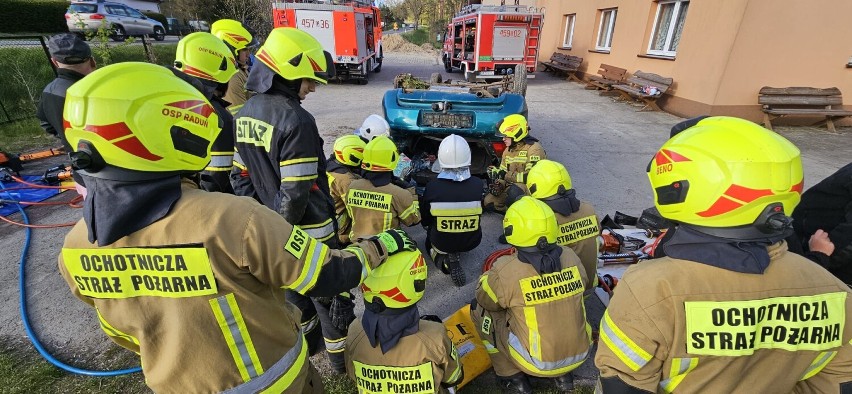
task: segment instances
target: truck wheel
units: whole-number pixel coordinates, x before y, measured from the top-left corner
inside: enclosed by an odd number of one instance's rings
[[[362,78],[360,78],[356,79],[358,85],[365,85],[369,82],[368,81],[366,77]]]
[[[444,57],[444,61],[443,59],[445,71],[448,73],[452,73],[453,71],[453,69],[449,57]]]
[[[432,84],[439,84],[443,82],[442,75],[439,73],[432,73],[430,77],[430,79],[429,83]]]
[[[467,63],[462,65],[462,70],[466,81],[472,83],[476,83],[476,76],[474,72],[470,72],[468,71],[468,67]]]
[[[513,78],[513,93],[519,94],[525,96],[527,89],[527,72],[526,68],[523,64],[519,64],[515,66]]]
[[[383,58],[379,57],[376,61],[377,64],[373,71],[376,73],[378,73],[381,71]]]

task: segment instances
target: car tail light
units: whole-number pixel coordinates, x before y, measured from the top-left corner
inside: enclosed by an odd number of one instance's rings
[[[100,14],[93,14],[89,16],[89,19],[93,19],[97,20],[104,19],[105,17],[104,15]]]
[[[498,156],[502,156],[503,151],[506,149],[506,145],[501,141],[497,142],[492,142],[492,146],[495,152]]]

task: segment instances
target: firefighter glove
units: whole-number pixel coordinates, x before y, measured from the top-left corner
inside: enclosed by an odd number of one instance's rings
[[[400,229],[392,229],[381,233],[370,239],[382,243],[385,247],[389,256],[403,250],[413,251],[416,250],[416,244],[409,236],[406,232]]]
[[[493,166],[489,166],[487,170],[487,174],[489,178],[492,182],[499,180],[501,180],[505,177],[506,173],[506,171],[501,168]]]
[[[329,316],[331,319],[332,325],[342,332],[346,332],[349,326],[355,318],[354,307],[355,309],[354,296],[348,292],[343,292],[334,297],[333,296],[329,310]]]
[[[420,320],[431,321],[439,323],[442,323],[441,318],[436,315],[431,314],[429,315],[422,315],[420,316]]]

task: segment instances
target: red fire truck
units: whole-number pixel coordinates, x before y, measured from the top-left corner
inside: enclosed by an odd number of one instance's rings
[[[463,8],[454,16],[445,33],[442,57],[446,71],[451,72],[455,69],[460,69],[465,75],[465,79],[472,82],[478,79],[498,79],[507,74],[520,74],[515,77],[525,77],[527,72],[535,72],[539,48],[539,41],[544,17],[543,13],[535,8],[517,5],[491,5],[471,4]]]
[[[274,27],[294,27],[309,33],[318,40],[329,53],[333,56],[338,76],[342,79],[352,79],[361,84],[367,84],[367,73],[381,71],[383,54],[382,49],[382,35],[380,10],[367,0],[357,0],[352,2],[297,0],[287,0],[272,3]]]

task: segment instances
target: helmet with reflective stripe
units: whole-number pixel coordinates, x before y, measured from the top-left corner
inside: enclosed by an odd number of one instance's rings
[[[378,267],[373,269],[361,286],[365,302],[371,303],[380,303],[385,307],[399,309],[413,305],[421,299],[424,295],[427,276],[427,267],[420,250],[400,252],[388,257],[386,261]]]
[[[324,51],[320,43],[308,33],[295,28],[281,27],[272,30],[264,44],[258,51],[255,57],[275,73],[288,80],[295,80],[303,78],[309,78],[321,83],[326,83],[327,79],[334,76],[334,64],[331,55]]]
[[[365,148],[363,158],[361,165],[362,169],[375,172],[386,172],[393,171],[396,167],[399,160],[399,154],[395,144],[388,136],[378,136],[370,141]]]
[[[220,131],[217,114],[201,92],[177,77],[166,68],[148,63],[124,62],[98,69],[68,89],[65,101],[64,115],[67,140],[74,149],[72,160],[77,168],[89,176],[111,179],[128,180],[152,179],[165,174],[200,171],[209,163],[211,144]]]
[[[529,135],[529,130],[527,120],[523,115],[517,114],[507,115],[499,124],[498,129],[500,134],[512,139],[512,141],[517,142],[525,138]]]
[[[655,197],[655,205],[663,217],[679,222],[710,228],[725,228],[756,225],[761,227],[768,215],[779,214],[790,215],[799,202],[803,186],[803,173],[799,149],[783,137],[752,122],[732,117],[708,117],[673,137],[662,146],[649,164],[647,171]]]
[[[232,19],[223,19],[212,23],[210,33],[226,43],[232,50],[233,55],[238,57],[238,52],[243,49],[257,46],[258,42],[248,30],[243,23]]]
[[[375,137],[381,135],[389,135],[390,127],[387,121],[381,115],[371,114],[364,121],[359,129],[359,135],[367,141],[371,141]]]
[[[174,67],[186,74],[194,77],[226,84],[237,71],[236,59],[224,42],[209,33],[197,32],[186,36],[178,42]]]
[[[555,243],[557,236],[557,224],[555,216],[551,208],[541,201],[529,196],[525,196],[509,206],[503,220],[503,231],[508,243],[517,247],[532,247]]]
[[[470,148],[466,140],[460,136],[453,134],[443,139],[439,146],[438,153],[438,161],[441,167],[449,169],[467,167],[471,166],[471,153]]]
[[[333,145],[333,149],[336,160],[342,164],[349,166],[360,166],[364,155],[364,151],[366,144],[358,135],[345,135],[337,139]]]
[[[572,188],[572,180],[566,168],[560,163],[550,160],[541,160],[534,165],[527,175],[526,185],[532,196],[539,199],[543,199],[551,197],[558,194],[563,194]]]

